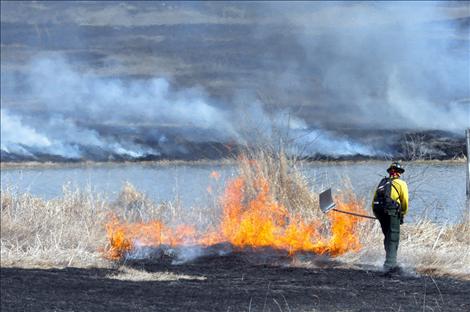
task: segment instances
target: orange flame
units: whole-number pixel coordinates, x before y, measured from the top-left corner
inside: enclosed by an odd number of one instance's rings
[[[326,224],[318,220],[311,222],[304,222],[300,215],[291,213],[270,195],[268,182],[264,179],[260,178],[255,181],[256,196],[251,200],[247,200],[245,190],[245,180],[239,177],[228,182],[227,186],[221,200],[223,210],[220,224],[215,229],[201,234],[192,226],[184,225],[174,228],[167,227],[160,220],[141,223],[123,223],[114,215],[106,225],[107,235],[109,245],[105,252],[105,258],[116,260],[121,259],[128,253],[138,246],[157,247],[164,245],[174,247],[184,245],[197,245],[208,246],[220,243],[227,242],[238,248],[250,248],[269,247],[288,251],[290,255],[300,252],[310,252],[335,256],[351,251],[358,251],[361,247],[357,231],[357,226],[359,218],[334,212],[328,213],[329,227],[325,229]],[[363,213],[360,202],[355,199],[350,199],[347,203],[342,197],[337,200],[340,210],[359,212]]]

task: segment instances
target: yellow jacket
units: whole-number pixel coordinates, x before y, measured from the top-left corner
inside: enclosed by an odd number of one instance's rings
[[[408,188],[406,182],[398,178],[392,178],[391,197],[391,199],[395,201],[401,205],[403,215],[406,215],[408,211]],[[375,202],[376,195],[375,193],[374,196],[374,200]]]

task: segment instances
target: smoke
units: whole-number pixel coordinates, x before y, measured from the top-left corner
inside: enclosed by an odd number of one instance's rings
[[[207,150],[207,144],[244,145],[281,141],[291,143],[291,151],[306,156],[318,154],[339,156],[350,155],[385,155],[396,143],[387,135],[374,145],[367,136],[376,130],[442,130],[460,133],[470,125],[470,61],[468,57],[470,6],[466,3],[375,3],[312,2],[290,4],[284,3],[215,3],[205,2],[155,6],[142,3],[126,3],[117,7],[100,4],[98,12],[95,6],[84,3],[79,5],[44,3],[39,6],[31,4],[2,3],[2,82],[1,147],[2,155],[19,155],[29,158],[40,158],[49,155],[70,159],[91,159],[136,158],[190,155],[198,148]],[[56,16],[67,16],[67,24]]]
[[[470,48],[470,32],[468,21],[470,17],[470,8],[469,4],[458,6],[448,6],[444,3],[435,2],[424,5],[420,3],[369,3],[335,4],[319,6],[312,2],[291,10],[279,3],[270,7],[277,16],[282,16],[284,24],[299,28],[296,36],[306,56],[301,63],[294,59],[293,63],[300,67],[308,68],[309,74],[318,79],[309,87],[316,90],[316,103],[321,101],[326,113],[316,123],[325,126],[350,126],[374,129],[434,129],[460,132],[470,125],[470,60],[468,52]],[[296,69],[289,72],[289,76],[302,80],[305,73]]]
[[[282,122],[290,114],[286,110],[269,116],[264,110],[262,103],[254,99],[246,109],[242,106],[223,109],[205,93],[202,87],[176,90],[171,87],[169,81],[163,78],[123,80],[114,78],[100,77],[92,72],[78,72],[60,54],[53,57],[43,57],[33,60],[26,80],[29,97],[35,100],[34,110],[11,111],[2,107],[2,151],[29,156],[40,155],[55,155],[70,159],[92,158],[98,155],[118,155],[134,158],[161,154],[161,149],[168,145],[168,135],[177,135],[190,142],[236,142],[240,144],[248,144],[270,139],[278,132],[287,132],[291,130],[301,134],[310,131],[304,121],[293,116],[288,124]],[[329,154],[364,154],[369,152],[364,148],[352,148],[348,141],[334,141],[325,136],[322,146],[314,150],[318,151],[326,149]],[[175,142],[172,148],[178,148]],[[328,140],[331,144],[327,147]]]
[[[210,129],[214,134],[214,140],[219,140],[236,135],[224,113],[209,104],[201,90],[193,89],[171,92],[169,84],[165,79],[159,78],[141,81],[123,81],[119,79],[97,77],[92,72],[80,73],[72,69],[65,59],[58,55],[53,58],[41,58],[34,60],[31,64],[27,79],[30,96],[36,100],[34,112],[23,111],[14,113],[2,108],[2,150],[6,152],[25,153],[41,150],[41,153],[61,156],[72,159],[86,157],[85,149],[96,149],[111,154],[126,155],[134,158],[146,155],[158,155],[160,152],[145,142],[137,143],[144,125],[148,129],[145,134],[148,140],[165,141],[165,134],[159,131],[159,127],[192,127],[200,129]],[[136,138],[120,137],[119,132],[107,131],[106,127],[134,133]],[[187,139],[198,140],[196,134]]]
[[[9,153],[29,153],[22,146],[45,148],[51,147],[51,143],[48,138],[38,133],[32,128],[23,125],[21,119],[17,116],[11,116],[7,111],[2,109],[1,112],[1,149]]]

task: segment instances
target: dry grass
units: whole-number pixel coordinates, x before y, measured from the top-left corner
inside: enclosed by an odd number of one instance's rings
[[[131,185],[126,183],[117,199],[112,201],[99,194],[88,191],[71,190],[65,186],[63,196],[52,200],[44,200],[28,194],[18,194],[11,190],[3,190],[1,196],[1,266],[76,266],[83,267],[92,266],[105,267],[112,264],[103,258],[100,252],[107,244],[104,226],[111,211],[127,222],[144,221],[159,219],[170,225],[187,222],[209,225],[217,222],[217,216],[209,211],[215,207],[196,209],[189,213],[178,202],[168,203],[155,203]],[[451,275],[470,279],[470,218],[467,212],[458,224],[446,225],[435,224],[428,220],[422,220],[417,223],[403,225],[400,245],[399,260],[406,267],[414,271],[436,275]],[[239,171],[246,181],[246,192],[255,194],[255,181],[261,177],[269,182],[272,196],[291,211],[299,213],[306,219],[327,220],[318,207],[317,195],[298,170],[300,163],[286,157],[284,153],[267,150],[261,150],[247,154],[239,161]],[[339,260],[347,264],[371,264],[380,269],[384,256],[382,242],[383,238],[378,221],[367,221],[360,224],[361,240],[364,246],[361,251],[340,256]],[[124,271],[114,278],[133,278],[148,279],[163,278],[156,276],[142,276],[142,272]]]
[[[403,268],[410,273],[428,274],[436,276],[451,276],[470,280],[470,219],[468,213],[464,213],[458,224],[438,224],[424,218],[416,223],[402,225],[401,230],[398,260]],[[383,235],[380,228],[380,224],[375,220],[362,224],[361,235],[361,240],[364,247],[357,253],[350,253],[337,258],[341,261],[350,264],[372,265],[379,269],[381,268],[385,255],[383,247]]]
[[[123,266],[118,269],[116,273],[111,274],[106,277],[112,279],[127,281],[167,281],[190,280],[206,280],[207,278],[203,276],[197,276],[181,274],[177,274],[170,272],[150,272],[142,270],[139,270]]]
[[[405,271],[441,276],[452,276],[466,279],[470,279],[470,242],[468,224],[461,223],[456,225],[440,225],[427,220],[423,220],[414,224],[406,224],[401,227],[401,235],[398,259]],[[365,264],[372,265],[380,269],[382,265],[385,255],[382,242],[383,236],[378,222],[372,222],[363,228],[361,240],[364,246],[359,253],[350,253],[339,257],[338,260],[351,264]],[[461,228],[467,228],[465,232],[461,232]]]
[[[256,185],[256,181],[261,178],[269,182],[270,192],[273,198],[285,207],[291,212],[301,214],[303,218],[307,221],[314,219],[316,220],[321,219],[326,221],[324,214],[319,210],[318,194],[312,190],[306,178],[300,172],[301,163],[292,158],[288,158],[283,151],[277,152],[271,149],[266,148],[262,150],[253,151],[242,156],[239,161],[239,169],[240,175],[245,181],[247,185],[246,193],[257,194]]]
[[[39,199],[29,194],[17,194],[9,190],[1,192],[1,266],[12,265],[18,266],[33,265],[81,266],[100,265],[104,264],[97,249],[105,243],[102,223],[105,217],[106,207],[106,201],[95,194],[69,190],[65,187],[63,198],[48,200]]]

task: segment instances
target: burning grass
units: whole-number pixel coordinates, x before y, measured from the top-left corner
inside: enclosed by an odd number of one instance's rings
[[[39,199],[27,194],[18,194],[10,190],[3,190],[1,197],[1,266],[108,266],[127,257],[146,257],[156,250],[170,251],[188,247],[184,259],[200,256],[202,248],[231,245],[230,250],[258,249],[269,248],[283,251],[293,259],[297,253],[325,254],[347,264],[371,264],[380,269],[383,259],[382,236],[379,223],[333,212],[323,215],[318,207],[317,196],[297,169],[297,164],[282,155],[262,151],[239,159],[239,175],[227,182],[223,191],[218,195],[210,189],[216,198],[214,206],[189,210],[176,202],[156,204],[129,184],[125,185],[119,197],[112,201],[98,194],[65,188],[63,197],[50,200]],[[470,222],[467,214],[458,225],[438,225],[427,220],[403,225],[399,257],[404,266],[419,272],[437,275],[451,275],[469,278],[470,256]],[[364,213],[363,207],[368,206],[350,191],[346,191],[337,200],[340,209]],[[210,178],[217,182],[220,176],[214,172]],[[127,277],[134,274],[123,272]]]
[[[267,247],[279,250],[284,250],[290,255],[300,252],[307,252],[334,256],[359,250],[361,246],[356,225],[362,220],[331,212],[327,217],[320,215],[316,200],[317,196],[308,189],[307,184],[295,171],[289,172],[287,160],[284,156],[278,158],[263,153],[254,157],[243,156],[240,160],[240,174],[228,182],[224,191],[219,200],[221,213],[219,220],[202,231],[190,224],[181,224],[174,226],[168,226],[168,222],[162,218],[155,219],[144,222],[129,222],[114,215],[106,225],[109,244],[104,256],[112,260],[119,260],[143,247],[156,249],[166,245],[175,248],[183,246],[201,246],[206,248],[218,244],[229,243],[237,249],[249,248],[254,249]],[[339,199],[340,207],[347,211],[362,212],[362,204],[351,195],[347,200]],[[214,173],[210,176],[217,179],[218,175]]]

